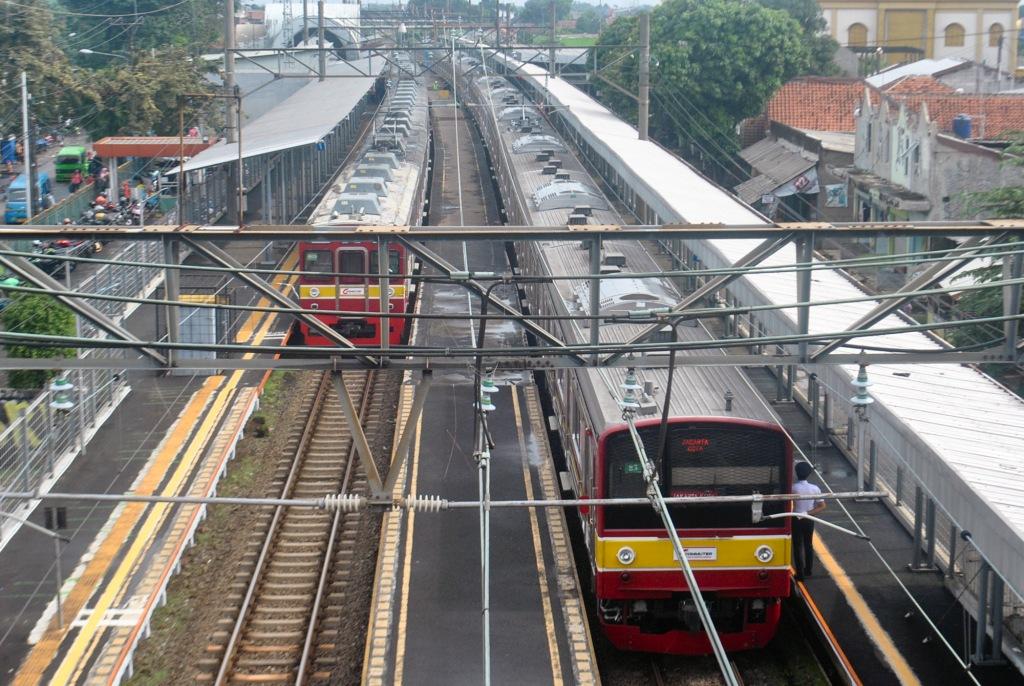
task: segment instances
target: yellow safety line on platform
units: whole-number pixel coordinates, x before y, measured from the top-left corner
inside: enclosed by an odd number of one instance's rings
[[[399,685],[403,684],[407,622],[413,547],[415,510],[410,509],[408,513],[402,577],[402,586],[395,654],[395,663],[394,684]],[[409,485],[409,496],[415,496],[417,492],[417,483],[422,431],[423,414],[421,413],[417,421],[415,441],[412,458],[412,467]]]
[[[98,626],[147,545],[167,506],[162,504],[154,506],[118,569],[90,614],[89,618],[69,649],[51,683],[61,685],[69,683],[79,664],[92,653],[98,643]],[[128,503],[64,603],[64,612],[71,617],[77,616],[102,581],[115,557],[130,535],[147,506],[140,503]],[[140,485],[134,492],[138,494],[152,494],[156,490],[215,390],[221,385],[225,377],[219,375],[208,377],[186,406]],[[228,399],[243,377],[244,372],[236,370],[214,401],[213,412],[208,412],[200,428],[196,433],[174,475],[162,491],[162,495],[173,495],[190,471],[193,460],[189,459],[205,442]],[[61,646],[71,628],[69,623],[63,630],[50,630],[32,650],[15,677],[14,686],[34,686],[41,681],[45,672],[57,657]],[[240,330],[252,332],[262,318],[262,323],[252,342],[257,346],[265,339],[278,315],[253,312]],[[271,282],[280,290],[286,279],[292,285],[298,277],[280,275]],[[292,255],[284,264],[284,270],[291,270],[298,259]],[[254,357],[254,353],[246,353],[245,358]]]
[[[852,581],[831,553],[827,546],[819,537],[814,537],[814,548],[817,555],[830,574],[872,641],[881,652],[885,661],[903,686],[921,686],[921,682],[897,647],[889,634],[884,629],[876,616]]]
[[[562,686],[563,682],[561,662],[547,580],[547,574],[540,534],[536,508],[531,506],[528,510],[543,612],[552,672],[552,683],[556,686]],[[534,500],[534,492],[525,437],[523,429],[523,422],[518,395],[518,386],[511,386],[512,402],[515,418],[524,481],[526,500]]]
[[[63,610],[66,617],[76,617],[86,604],[105,575],[117,553],[133,529],[146,505],[137,503],[128,503],[107,536],[64,601]],[[223,376],[215,376],[207,379],[183,411],[152,465],[137,489],[136,493],[149,495],[155,492],[169,465],[178,453],[178,447],[187,439],[198,416],[210,397],[223,380]],[[67,622],[63,631],[50,629],[33,648],[15,677],[14,686],[34,686],[39,683],[45,672],[56,656],[64,637],[70,628]]]

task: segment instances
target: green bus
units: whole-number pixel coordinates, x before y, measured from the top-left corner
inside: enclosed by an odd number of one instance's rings
[[[69,182],[75,170],[80,171],[84,178],[88,173],[88,164],[86,147],[80,146],[67,146],[60,149],[56,157],[55,164],[55,176],[57,182]]]

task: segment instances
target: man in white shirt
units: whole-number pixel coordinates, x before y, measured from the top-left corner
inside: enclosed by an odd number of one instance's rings
[[[793,558],[797,581],[801,581],[806,577],[812,575],[813,561],[813,545],[814,521],[800,517],[793,517],[792,530]],[[797,481],[793,484],[793,492],[800,495],[816,496],[821,494],[821,490],[818,486],[807,481],[814,470],[811,464],[807,462],[799,462],[795,468]],[[815,516],[826,508],[825,501],[821,499],[809,498],[794,501],[794,512]]]

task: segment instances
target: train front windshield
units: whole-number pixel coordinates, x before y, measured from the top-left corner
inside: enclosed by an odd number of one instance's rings
[[[668,464],[657,464],[663,495],[680,497],[767,494],[783,493],[789,489],[789,470],[785,437],[778,432],[755,426],[743,425],[684,423],[669,425],[667,445]],[[605,444],[605,497],[645,497],[642,469],[632,439],[626,430],[608,437]],[[753,525],[750,503],[728,504],[674,505],[669,510],[678,529],[751,528],[757,526],[781,526],[778,521]],[[604,524],[605,529],[663,529],[660,518],[650,506],[605,507]],[[657,462],[660,426],[652,425],[639,429],[648,458]],[[764,503],[764,515],[786,511],[786,503]]]

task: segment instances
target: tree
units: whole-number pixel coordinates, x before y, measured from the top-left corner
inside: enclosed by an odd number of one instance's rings
[[[699,150],[702,157],[713,157],[720,167],[738,149],[734,129],[740,120],[761,113],[767,100],[783,83],[807,70],[811,58],[799,24],[786,13],[737,0],[669,0],[654,9],[651,18],[652,100],[650,125],[652,137],[692,158]],[[608,78],[632,93],[638,90],[638,51],[626,48],[600,48],[598,54],[599,65],[608,65]],[[599,36],[599,44],[638,44],[638,19],[631,17],[616,20]],[[600,98],[623,117],[636,121],[636,103],[611,88],[600,90]]]
[[[12,332],[59,336],[73,336],[75,331],[74,316],[70,310],[53,298],[47,295],[22,293],[14,296],[9,304],[2,310],[2,319],[5,330]],[[14,358],[62,358],[74,356],[74,350],[69,348],[49,347],[27,344],[6,344],[7,356]],[[40,389],[53,374],[45,370],[14,370],[8,373],[8,383],[12,388],[27,389]]]
[[[576,22],[576,30],[581,33],[599,33],[603,18],[600,12],[594,6],[587,6],[580,14]]]
[[[76,52],[79,47],[109,51],[121,49],[131,52],[138,50],[160,49],[176,47],[188,50],[194,55],[202,53],[223,35],[223,4],[214,0],[187,0],[181,4],[169,3],[164,0],[105,0],[100,11],[92,0],[62,0],[64,6],[74,13],[69,23],[69,30],[88,37],[88,44],[72,41],[68,46]],[[108,59],[101,56],[91,56],[80,61],[89,64],[102,63]]]
[[[1009,186],[967,194],[967,206],[971,212],[981,218],[1016,218],[1024,216],[1024,186]],[[969,318],[981,318],[1003,316],[1002,289],[995,287],[990,289],[964,291],[957,304],[960,314]],[[950,330],[949,339],[958,346],[979,344],[1002,336],[1002,326],[989,324],[959,327]],[[1024,166],[1024,132],[1007,135],[1011,144],[1003,151],[1004,159],[1002,163],[1017,166]],[[979,283],[985,283],[1002,280],[1002,259],[995,259],[991,265],[970,271],[965,274],[967,280]]]
[[[178,110],[177,95],[184,93],[212,92],[213,85],[202,77],[207,63],[191,59],[183,48],[171,48],[161,52],[156,52],[132,63],[116,62],[96,71],[95,82],[107,85],[94,115],[86,123],[89,133],[95,138],[113,134],[156,135],[178,135]],[[199,109],[209,108],[211,103],[191,98],[186,104],[185,122],[193,121]]]
[[[53,125],[94,101],[81,86],[82,79],[78,69],[72,66],[53,40],[53,36],[62,29],[62,22],[56,20],[46,0],[26,0],[15,5],[4,4],[4,19],[0,24],[0,73],[7,87],[0,90],[0,101],[3,105],[2,110],[15,110],[20,104],[19,82],[21,72],[26,71],[30,91],[33,97],[32,113],[42,125]],[[20,121],[16,116],[10,118]]]
[[[526,4],[516,13],[515,21],[522,23],[537,24],[549,26],[551,22],[550,0],[526,0]],[[570,17],[572,9],[573,0],[555,0],[556,20],[562,20]]]
[[[817,0],[756,0],[762,5],[768,8],[786,12],[799,23],[803,31],[803,40],[810,53],[809,73],[821,75],[831,75],[837,73],[838,69],[834,62],[834,56],[839,44],[826,32],[827,25]]]

